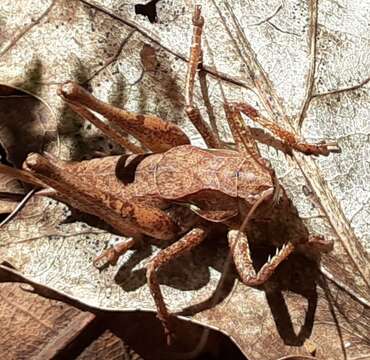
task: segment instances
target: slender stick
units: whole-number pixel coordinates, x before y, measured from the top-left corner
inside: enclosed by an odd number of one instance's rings
[[[14,210],[0,223],[0,228],[4,226],[13,219],[16,215],[25,205],[28,201],[34,194],[36,191],[36,189],[32,189],[32,190],[28,192]]]
[[[318,18],[318,0],[311,0],[310,5],[310,13],[309,42],[309,62],[310,62],[308,75],[307,78],[304,99],[298,117],[298,129],[301,129],[304,120],[311,101],[313,97],[313,90],[315,81],[316,61],[316,52],[317,46],[316,46]]]

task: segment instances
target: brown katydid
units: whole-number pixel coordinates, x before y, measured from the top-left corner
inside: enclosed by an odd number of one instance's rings
[[[287,152],[294,150],[310,155],[326,155],[339,149],[334,143],[309,144],[267,119],[248,104],[225,104],[225,110],[237,150],[226,149],[202,118],[199,111],[193,104],[193,91],[197,69],[201,62],[201,35],[204,21],[197,5],[193,18],[194,31],[186,84],[186,113],[202,136],[209,149],[202,149],[191,145],[189,139],[178,126],[154,116],[131,113],[98,100],[77,84],[68,81],[60,87],[59,94],[74,111],[95,125],[120,145],[135,154],[108,157],[79,162],[65,162],[48,155],[30,154],[24,164],[24,170],[16,170],[0,165],[0,170],[44,189],[41,193],[58,199],[82,211],[99,217],[130,239],[107,250],[94,261],[97,268],[107,263],[115,264],[120,255],[133,246],[144,235],[165,241],[176,240],[156,255],[147,265],[147,281],[156,305],[158,315],[169,338],[171,331],[170,316],[163,298],[156,275],[157,271],[161,266],[201,243],[215,223],[221,224],[229,229],[228,238],[234,262],[242,281],[249,286],[260,285],[268,279],[282,261],[298,248],[316,248],[320,251],[329,251],[333,243],[318,236],[304,236],[305,232],[301,223],[289,223],[289,215],[297,216],[295,209],[279,184],[274,172],[268,162],[262,158],[247,126],[243,122],[241,112],[263,126],[279,139]],[[287,238],[281,249],[256,272],[253,267],[246,230],[249,222],[269,219],[278,215],[286,220]],[[129,133],[141,143],[142,147],[128,141],[124,133]],[[109,122],[109,126],[98,118],[90,110],[102,114]],[[120,177],[115,173],[120,167]],[[151,152],[144,154],[144,148]]]

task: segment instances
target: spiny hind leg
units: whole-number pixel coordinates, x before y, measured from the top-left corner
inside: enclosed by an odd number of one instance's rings
[[[310,235],[309,234],[308,241],[298,245],[298,250],[304,253],[311,253],[317,256],[318,256],[322,253],[327,253],[333,250],[334,244],[334,243],[332,239],[327,239],[322,236],[316,235]]]
[[[90,111],[86,108],[77,102],[67,101],[65,97],[67,105],[77,114],[82,118],[90,122],[99,129],[107,136],[117,144],[123,148],[134,154],[139,154],[145,151],[141,146],[135,144],[126,138],[126,134],[117,130],[113,127],[109,126]]]
[[[267,261],[256,274],[251,257],[248,239],[246,234],[237,230],[230,230],[228,234],[228,240],[235,265],[243,283],[249,286],[257,286],[262,284],[267,281],[274,272],[280,263],[286,259],[294,250],[294,246],[289,242],[282,247],[272,258]]]
[[[65,162],[53,158],[48,155],[42,156],[38,154],[32,154],[27,157],[23,167],[41,182],[57,191],[61,199],[66,203],[86,213],[94,215],[105,221],[123,235],[136,237],[141,234],[144,234],[162,240],[168,240],[172,239],[177,235],[179,228],[165,212],[158,208],[153,207],[133,201],[130,198],[118,197],[112,194],[104,187],[94,186],[89,178],[80,178],[73,172],[67,169]]]
[[[81,86],[69,80],[61,86],[59,90],[59,94],[74,111],[95,125],[108,136],[118,143],[132,152],[137,153],[144,151],[136,145],[129,142],[126,138],[127,133],[136,138],[145,147],[153,152],[163,152],[168,150],[173,147],[190,143],[190,141],[185,133],[175,124],[153,115],[129,112],[106,103],[96,98]],[[110,125],[108,126],[94,115],[91,111],[97,112],[106,118]]]

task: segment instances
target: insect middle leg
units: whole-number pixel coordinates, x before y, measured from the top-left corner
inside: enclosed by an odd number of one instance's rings
[[[150,262],[147,267],[147,279],[150,290],[155,302],[157,310],[157,315],[163,325],[167,338],[167,342],[170,343],[171,339],[171,333],[172,331],[170,321],[170,314],[166,306],[159,284],[157,276],[157,271],[160,267],[188,251],[199,244],[205,239],[207,232],[205,229],[199,227],[193,229],[177,241],[168,247],[160,251]]]
[[[98,256],[94,259],[93,263],[96,268],[102,269],[108,265],[116,265],[119,258],[121,256],[127,251],[136,245],[139,237],[133,237],[128,240],[121,241],[104,251]]]
[[[227,120],[237,148],[239,152],[243,153],[246,157],[250,157],[258,164],[263,168],[269,172],[271,177],[273,181],[274,189],[273,199],[273,203],[277,202],[281,194],[281,187],[275,172],[271,165],[269,161],[265,159],[261,156],[255,140],[252,135],[249,127],[245,125],[240,113],[235,107],[227,103],[223,105],[225,110]]]

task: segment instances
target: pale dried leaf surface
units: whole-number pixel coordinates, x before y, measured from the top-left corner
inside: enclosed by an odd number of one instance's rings
[[[0,82],[20,87],[42,98],[51,108],[55,116],[46,121],[49,131],[58,131],[47,143],[47,150],[64,159],[90,157],[97,151],[116,153],[120,151],[90,125],[83,122],[67,110],[56,94],[57,85],[71,78],[87,85],[98,98],[135,111],[153,113],[180,124],[197,144],[202,141],[185,119],[183,91],[186,71],[186,62],[191,36],[191,1],[159,1],[158,6],[159,23],[151,24],[145,18],[135,16],[134,1],[60,1],[33,1],[20,8],[11,1],[1,3],[0,20],[4,41],[1,49]],[[369,8],[359,1],[343,2],[319,1],[316,67],[316,78],[312,94],[317,95],[362,84],[361,88],[313,97],[301,132],[307,140],[318,141],[329,138],[338,141],[343,153],[313,160],[297,155],[290,161],[268,149],[262,149],[271,161],[311,231],[336,239],[335,251],[322,259],[323,266],[358,295],[368,299],[369,264],[365,249],[370,249],[369,129],[369,60]],[[235,280],[219,305],[193,315],[195,320],[228,333],[250,359],[266,359],[266,348],[271,359],[294,353],[308,355],[305,338],[316,344],[318,356],[335,359],[369,353],[368,308],[336,287],[315,286],[314,268],[299,258],[283,267],[265,291],[249,288]],[[128,252],[115,267],[100,273],[92,267],[92,259],[103,249],[120,237],[80,222],[62,223],[70,216],[66,207],[53,201],[36,199],[1,231],[0,257],[6,259],[30,278],[95,307],[119,310],[154,308],[145,280],[145,264],[158,249],[153,245],[136,252]],[[299,111],[304,97],[306,77],[309,66],[307,45],[309,9],[306,3],[289,1],[282,4],[278,1],[257,2],[231,1],[230,5],[261,65],[270,78],[288,118],[277,116],[276,120],[288,127],[297,123],[292,119]],[[219,78],[207,76],[210,100],[216,115],[218,129],[226,140],[228,133],[222,109],[223,96],[218,83],[222,83],[227,100],[246,101],[260,107],[260,101],[251,87],[246,63],[241,56],[248,58],[248,44],[241,40],[233,41],[237,34],[230,9],[223,3],[202,2],[205,20],[204,60],[206,65],[219,71]],[[227,252],[225,242],[208,243],[167,267],[161,280],[164,295],[171,309],[176,310],[205,301],[216,287]],[[195,99],[206,116],[206,111],[198,88]],[[34,13],[31,23],[25,12],[29,6]],[[305,313],[312,314],[313,307],[315,320],[305,318]],[[303,195],[302,186],[308,187],[308,195]]]

